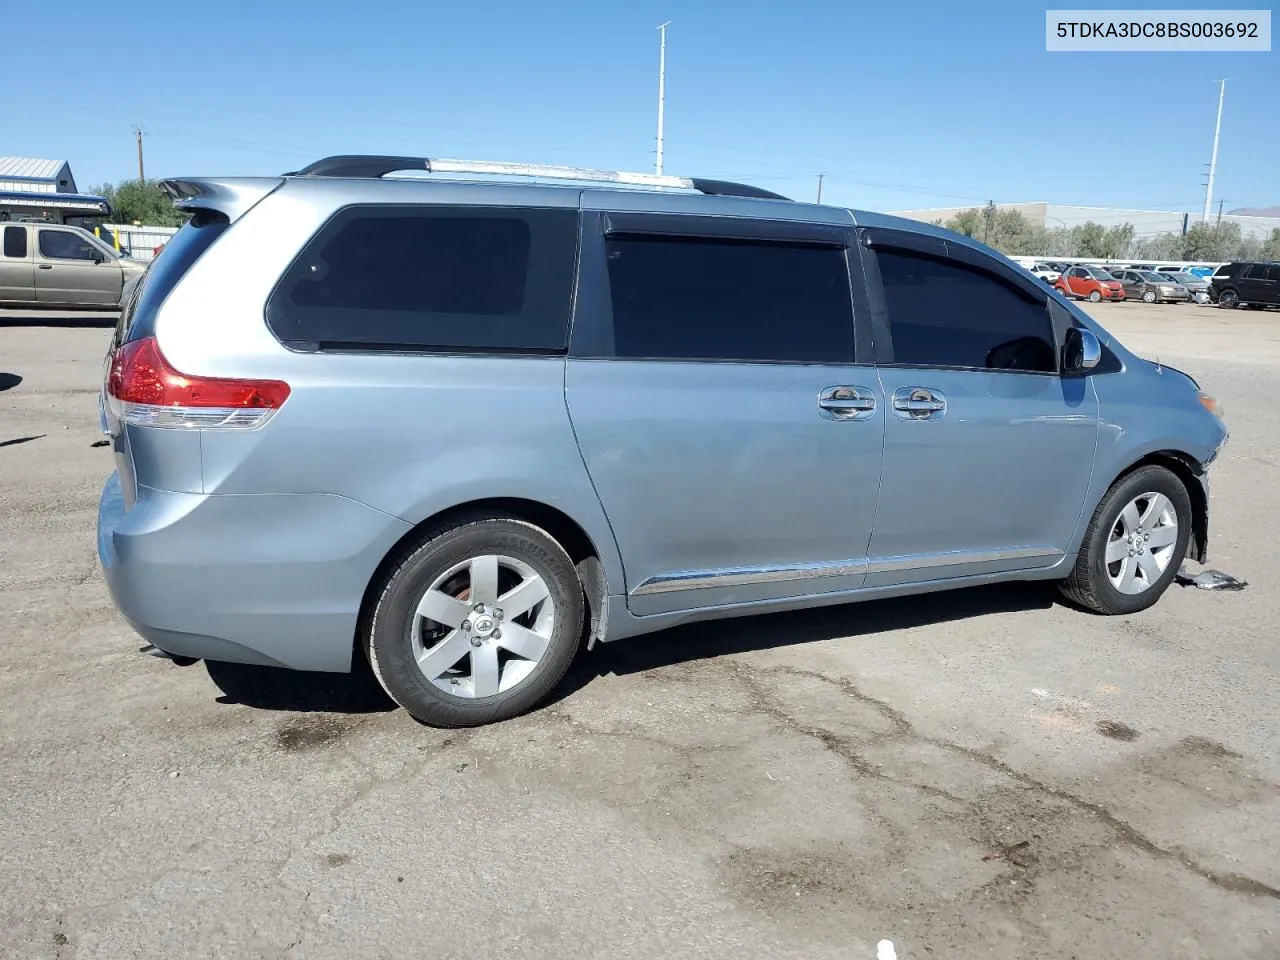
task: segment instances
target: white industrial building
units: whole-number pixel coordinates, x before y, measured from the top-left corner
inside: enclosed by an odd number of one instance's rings
[[[1036,203],[997,203],[996,210],[1016,210],[1032,223],[1049,229],[1075,227],[1090,221],[1108,227],[1131,224],[1136,238],[1150,237],[1166,233],[1182,234],[1187,227],[1204,219],[1201,214],[1176,211],[1158,211],[1063,205],[1040,202]],[[1243,237],[1264,240],[1276,229],[1280,229],[1280,218],[1223,214],[1220,221],[1239,224]],[[969,206],[890,211],[894,215],[925,222],[948,221],[964,211],[974,209],[974,204]],[[1208,218],[1210,223],[1217,223],[1217,215]]]

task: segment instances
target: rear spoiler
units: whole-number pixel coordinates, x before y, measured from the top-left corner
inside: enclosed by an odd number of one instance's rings
[[[159,184],[178,209],[184,212],[194,214],[202,210],[212,211],[223,215],[233,222],[285,182],[283,178],[232,178],[166,179]]]

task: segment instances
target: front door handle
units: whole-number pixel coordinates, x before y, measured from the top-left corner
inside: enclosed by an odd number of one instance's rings
[[[53,269],[53,265],[49,264],[42,264],[37,265],[39,269],[45,270],[49,270]]]
[[[869,419],[873,416],[876,408],[875,394],[871,389],[863,386],[839,385],[824,388],[819,394],[818,405],[822,416],[827,419],[846,421],[861,421]]]
[[[903,387],[895,391],[893,398],[893,407],[900,419],[914,420],[937,419],[945,414],[947,404],[944,396],[938,391],[923,387]]]

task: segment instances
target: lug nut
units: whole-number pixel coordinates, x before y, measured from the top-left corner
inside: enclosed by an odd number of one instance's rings
[[[470,631],[472,625],[470,620],[465,620],[461,622],[460,628],[464,631]]]
[[[492,634],[493,639],[501,639],[502,634],[500,630],[495,629]]]
[[[473,647],[477,647],[481,646],[483,642],[480,637],[472,637],[470,642]]]
[[[504,615],[502,610],[500,608],[494,610],[492,614],[493,618],[498,621],[502,620]]]
[[[473,609],[475,613],[483,614],[485,609],[483,602],[479,602],[474,605]]]

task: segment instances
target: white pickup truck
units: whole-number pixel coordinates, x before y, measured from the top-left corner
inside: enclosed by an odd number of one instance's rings
[[[61,224],[0,222],[0,307],[28,309],[53,308],[74,308],[102,310],[119,309],[123,294],[130,281],[144,273],[147,263],[123,257],[108,244],[81,228]]]

